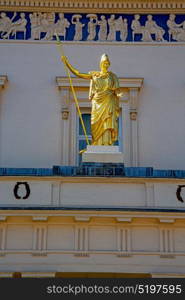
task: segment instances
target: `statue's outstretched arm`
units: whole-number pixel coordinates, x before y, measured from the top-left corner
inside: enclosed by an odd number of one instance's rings
[[[78,77],[85,79],[90,79],[88,80],[92,79],[92,75],[91,74],[81,73],[77,70],[69,63],[67,58],[66,56],[62,56],[61,59],[63,62],[68,68],[72,73]]]

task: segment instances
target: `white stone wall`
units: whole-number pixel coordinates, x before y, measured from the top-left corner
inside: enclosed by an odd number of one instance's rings
[[[184,203],[177,200],[176,193],[178,185],[183,185],[183,180],[131,178],[97,178],[61,177],[49,178],[1,177],[0,187],[0,277],[11,276],[12,272],[21,272],[23,277],[32,276],[54,276],[56,272],[96,272],[119,273],[148,273],[155,277],[163,274],[173,276],[184,276],[185,270],[184,257],[185,253],[184,212]],[[28,182],[30,189],[30,196],[26,199],[16,199],[13,191],[17,182]],[[23,197],[25,193],[24,185],[17,190],[17,196]],[[182,188],[181,197],[185,199],[185,192]]]
[[[185,274],[184,253],[184,215],[175,213],[169,213],[165,215],[162,213],[151,213],[123,212],[115,213],[114,211],[110,212],[84,211],[83,213],[78,211],[46,211],[42,212],[36,211],[14,211],[8,210],[6,220],[0,222],[0,273],[9,272],[36,272],[40,273],[45,272],[97,272],[130,273],[151,273],[168,274],[168,273],[181,275]]]
[[[0,93],[0,165],[4,167],[49,167],[62,164],[62,146],[64,142],[61,137],[62,128],[61,111],[61,95],[56,86],[55,80],[56,76],[65,76],[64,69],[60,61],[58,52],[54,43],[1,41],[1,52],[0,57],[1,75],[7,75],[9,80],[8,85]],[[111,69],[120,77],[144,77],[144,85],[139,97],[138,120],[139,166],[152,166],[159,169],[185,169],[184,159],[185,145],[183,134],[185,123],[184,113],[185,109],[184,76],[185,63],[184,54],[184,45],[161,44],[145,45],[129,45],[88,43],[78,44],[70,43],[64,45],[64,50],[71,62],[81,71],[85,72],[99,68],[99,60],[102,53],[108,53],[112,62]]]
[[[29,272],[36,274],[55,274],[55,272],[105,272],[126,273],[177,274],[184,277],[185,272],[184,256],[185,252],[184,215],[184,203],[177,200],[176,193],[178,185],[184,185],[184,180],[176,179],[108,178],[72,178],[2,177],[0,183],[0,206],[10,208],[0,210],[0,276],[9,272],[22,272],[23,276]],[[66,140],[62,140],[62,106],[61,93],[56,86],[56,76],[66,76],[54,43],[27,42],[23,43],[17,42],[1,41],[0,75],[8,75],[8,84],[0,92],[0,167],[49,167],[62,164],[64,144]],[[159,169],[185,169],[184,162],[185,145],[183,136],[185,103],[184,84],[184,45],[143,45],[130,45],[85,43],[79,44],[65,44],[64,49],[73,64],[83,72],[98,69],[98,62],[102,53],[108,53],[112,62],[111,70],[121,77],[144,77],[144,85],[139,95],[138,118],[139,166],[152,166]],[[16,199],[13,191],[16,183],[27,181],[31,192],[28,199]],[[23,185],[17,193],[22,197],[25,191]],[[185,200],[185,189],[182,189],[181,196]],[[159,210],[144,212],[147,208]],[[74,210],[64,210],[67,208],[78,207]],[[27,209],[34,206],[39,210]],[[112,209],[106,211],[105,206]],[[23,208],[17,211],[15,207]],[[130,136],[126,131],[125,136]],[[129,127],[122,130],[130,130]],[[48,206],[51,210],[45,210]],[[54,206],[59,210],[53,210]]]
[[[29,184],[30,190],[30,194],[27,199],[23,199],[26,194],[26,190],[24,185],[20,185],[17,192],[17,196],[21,198],[17,200],[13,190],[18,182],[25,182],[25,178],[21,178],[8,179],[6,176],[6,180],[0,180],[0,206],[2,207],[6,206],[10,207],[14,206],[19,207],[42,207],[46,206],[55,207],[86,207],[94,208],[99,207],[103,208],[107,207],[114,208],[161,208],[159,209],[175,208],[184,209],[184,202],[179,201],[176,194],[178,186],[183,184],[185,180],[178,180],[126,178],[75,178],[70,177],[53,179],[31,179],[27,178],[26,182]],[[182,188],[180,195],[184,201],[185,199],[185,188]]]

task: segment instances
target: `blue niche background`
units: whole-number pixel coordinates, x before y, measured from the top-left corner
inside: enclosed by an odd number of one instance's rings
[[[158,26],[162,27],[165,31],[164,37],[165,41],[169,41],[169,37],[168,30],[167,21],[169,18],[169,14],[153,14],[153,19],[157,24]],[[71,19],[74,14],[70,13],[66,13],[64,16],[70,24],[69,28],[66,29],[66,34],[65,41],[73,41],[75,33],[75,24],[71,24]],[[127,19],[128,25],[128,34],[126,42],[133,42],[131,24],[134,19],[134,15],[128,14],[115,14],[115,19],[118,19],[120,16]],[[88,26],[89,18],[87,18],[87,14],[81,14],[82,18],[81,17],[80,22],[86,25],[81,29],[83,30],[82,41],[87,41],[88,31]],[[29,40],[31,37],[31,26],[30,17],[29,17],[32,12],[25,12],[25,17],[27,21],[26,30],[26,40]],[[17,32],[15,38],[15,35],[10,34],[9,39],[12,40],[16,39],[19,40],[24,40],[24,32]],[[140,22],[141,26],[145,26],[147,19],[147,14],[140,14]],[[175,22],[179,24],[185,21],[185,15],[176,15]],[[0,39],[3,40],[2,23],[2,19],[0,14]],[[102,15],[104,15],[107,21],[110,18],[111,14],[104,14],[96,14],[99,20]],[[143,34],[135,34],[135,42],[140,42]],[[96,30],[96,34],[95,39],[91,42],[98,41],[98,34],[100,26],[97,24]],[[14,19],[13,18],[13,23],[20,19],[21,12],[18,12]],[[6,12],[4,11],[0,13],[5,13],[11,19],[15,12]],[[117,42],[121,41],[120,34],[119,30],[116,33],[116,40]],[[55,13],[55,24],[59,19],[59,13]],[[41,31],[41,35],[40,36],[41,40],[45,38],[46,33]],[[61,35],[60,40],[65,40]],[[155,35],[152,34],[153,40]],[[172,38],[171,41],[176,42]],[[107,35],[109,32],[109,25],[108,30]],[[55,40],[55,37],[52,38]]]

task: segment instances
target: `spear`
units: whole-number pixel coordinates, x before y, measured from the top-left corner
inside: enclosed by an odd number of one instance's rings
[[[77,110],[81,123],[84,133],[87,144],[87,145],[91,145],[90,144],[87,134],[85,126],[83,120],[79,105],[76,94],[73,84],[71,76],[69,71],[65,64],[64,63],[64,67],[69,79],[70,85],[75,102]],[[57,42],[57,46],[61,47],[59,49],[59,50],[62,55],[62,56],[66,56],[64,54],[62,42],[60,41],[59,37],[55,31],[55,34]],[[81,150],[80,153],[84,152],[86,150]]]

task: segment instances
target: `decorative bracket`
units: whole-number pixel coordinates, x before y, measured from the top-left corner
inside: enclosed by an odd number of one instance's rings
[[[8,81],[8,77],[5,75],[0,75],[0,89],[3,89],[7,83]]]

